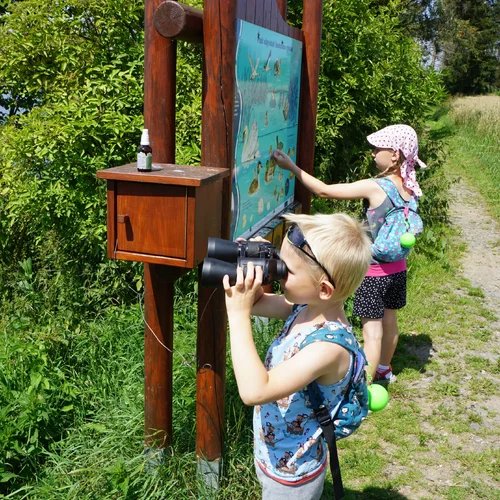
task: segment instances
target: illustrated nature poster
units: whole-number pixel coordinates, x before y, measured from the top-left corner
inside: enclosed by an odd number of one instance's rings
[[[295,161],[296,157],[302,51],[302,42],[242,20],[237,20],[237,32],[234,139],[232,217],[231,234],[233,240],[239,237],[247,238],[253,235],[287,207],[293,201],[295,178],[290,172],[279,169],[274,160],[272,153],[277,148],[283,150]]]

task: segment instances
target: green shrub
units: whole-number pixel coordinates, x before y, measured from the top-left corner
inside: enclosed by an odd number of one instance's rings
[[[118,300],[126,302],[134,298],[130,288],[141,282],[142,266],[134,263],[113,263],[106,258],[106,183],[95,178],[98,170],[135,161],[136,149],[143,123],[143,1],[82,0],[75,2],[46,1],[42,5],[30,0],[9,5],[11,14],[1,19],[2,57],[0,61],[0,81],[4,82],[2,92],[11,96],[13,109],[31,102],[31,107],[7,120],[0,128],[0,260],[3,271],[0,277],[0,296],[9,301],[14,300],[12,293],[18,262],[31,257],[36,277],[34,285],[46,300],[44,307],[52,310],[65,304],[77,311],[89,313]],[[201,73],[201,49],[180,43],[178,62],[179,68],[178,124],[178,161],[185,164],[196,164],[200,161]]]
[[[99,319],[71,326],[62,314],[45,321],[44,326],[20,313],[12,312],[0,325],[0,367],[0,473],[0,491],[11,491],[16,486],[32,480],[48,452],[57,442],[66,437],[70,429],[91,421],[111,396],[119,394],[128,379],[133,378],[135,384],[140,385],[143,371],[142,342],[142,316],[138,313],[137,308],[126,310],[115,308]]]
[[[326,0],[324,4],[315,161],[315,174],[326,182],[349,182],[368,177],[374,173],[370,147],[366,140],[368,134],[390,124],[405,123],[416,128],[420,141],[420,155],[431,168],[425,173],[419,172],[424,194],[421,206],[427,223],[442,220],[446,217],[446,203],[440,196],[434,211],[435,196],[444,191],[444,184],[435,189],[434,182],[442,182],[442,176],[427,172],[438,170],[442,161],[440,141],[429,136],[423,125],[426,116],[433,107],[444,99],[444,92],[438,75],[431,69],[423,68],[421,52],[416,42],[407,36],[400,21],[404,2],[377,3],[370,0]],[[345,210],[360,214],[361,202],[335,202],[315,199],[313,206],[316,211]],[[300,2],[292,2],[291,17],[297,25],[301,20]]]

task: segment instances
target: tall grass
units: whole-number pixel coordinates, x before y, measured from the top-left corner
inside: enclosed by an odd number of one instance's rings
[[[450,117],[457,126],[463,129],[470,130],[472,129],[485,135],[485,141],[494,145],[500,146],[500,96],[492,95],[484,96],[471,96],[458,98],[452,101],[450,105]]]
[[[469,180],[481,193],[485,198],[491,213],[500,222],[500,96],[492,95],[455,98],[450,102],[448,115],[442,119],[449,121],[453,128],[453,134],[449,139],[450,148],[454,153],[454,157],[449,159],[453,164],[453,170]]]

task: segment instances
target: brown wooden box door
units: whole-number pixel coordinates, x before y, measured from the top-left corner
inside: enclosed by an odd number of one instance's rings
[[[187,223],[187,189],[182,186],[161,185],[129,182],[117,182],[117,237],[118,241],[117,250],[185,259],[187,239],[186,233]]]

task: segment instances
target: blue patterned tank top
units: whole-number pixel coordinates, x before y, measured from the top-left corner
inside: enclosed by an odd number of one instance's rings
[[[255,459],[266,474],[281,482],[293,483],[314,477],[323,469],[327,458],[327,446],[321,434],[321,428],[311,407],[306,404],[303,389],[278,401],[256,406],[254,410],[253,422]],[[337,322],[327,322],[313,326],[289,335],[290,329],[296,317],[305,306],[298,306],[286,321],[282,330],[269,347],[265,360],[265,366],[268,371],[274,367],[292,357],[301,350],[301,345],[308,336],[323,328],[325,332],[343,330],[352,331],[351,327]],[[318,384],[332,415],[347,389],[353,364],[351,356],[350,368],[342,380],[334,384],[324,386]],[[326,334],[322,341],[329,341]]]

